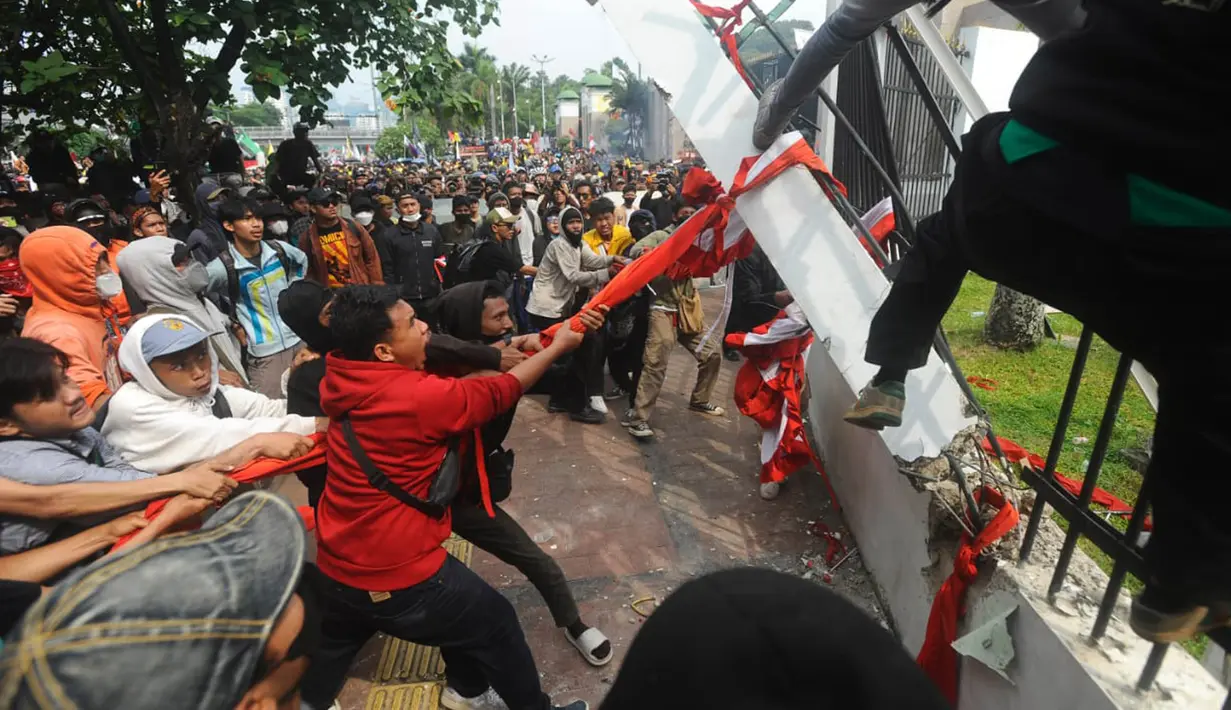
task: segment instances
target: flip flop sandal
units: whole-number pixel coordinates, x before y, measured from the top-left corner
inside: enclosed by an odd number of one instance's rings
[[[591,627],[575,639],[569,634],[567,629],[562,629],[567,639],[592,666],[599,667],[606,665],[611,661],[614,655],[614,650],[610,645],[609,639],[598,629]],[[605,658],[598,658],[593,655],[593,651],[605,642],[609,643],[609,652]]]

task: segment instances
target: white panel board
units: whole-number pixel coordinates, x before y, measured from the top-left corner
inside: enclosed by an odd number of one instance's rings
[[[870,320],[886,294],[889,285],[805,168],[793,168],[780,176],[771,185],[737,199],[737,208],[807,315],[819,337],[830,339],[829,354],[852,390],[859,390],[876,369],[862,360]],[[757,101],[722,52],[715,38],[686,0],[602,0],[603,10],[641,63],[643,70],[670,95],[668,104],[713,172],[728,188],[742,158],[756,153],[750,141]],[[973,422],[963,415],[961,391],[938,357],[933,354],[927,366],[912,372],[907,384],[908,408],[903,427],[884,431],[883,439],[890,451],[906,460],[937,455],[956,433]]]

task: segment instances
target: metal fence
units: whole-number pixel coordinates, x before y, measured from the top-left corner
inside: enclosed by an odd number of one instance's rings
[[[840,133],[835,137],[835,171],[848,187],[849,200],[835,193],[835,206],[866,244],[886,265],[894,260],[874,245],[857,220],[857,209],[888,196],[893,198],[902,251],[909,250],[915,217],[936,211],[951,179],[951,166],[961,152],[952,127],[962,106],[930,51],[920,42],[904,36],[896,26],[886,26],[888,45],[885,74],[879,73],[870,39],[839,68],[839,93],[843,90],[844,73],[850,87],[841,107],[821,89],[815,95],[834,115]],[[1050,507],[1069,525],[1049,587],[1049,599],[1061,589],[1080,539],[1084,536],[1114,562],[1089,638],[1093,644],[1105,635],[1127,575],[1147,577],[1140,541],[1149,509],[1151,478],[1145,474],[1127,525],[1123,531],[1090,509],[1133,364],[1129,356],[1120,357],[1079,494],[1073,495],[1059,485],[1054,476],[1094,336],[1088,327],[1081,335],[1043,472],[1023,468],[1022,479],[1038,493],[1019,552],[1022,563],[1029,560],[1045,511]],[[1137,681],[1138,690],[1149,690],[1157,677],[1170,644],[1155,644]],[[934,343],[976,411],[980,406],[948,348],[943,333],[938,331]],[[747,6],[792,60],[795,53],[773,29],[755,2]],[[1228,650],[1231,632],[1225,629],[1210,633],[1211,640]],[[989,429],[989,437],[1001,461],[1005,460],[994,432]],[[763,77],[751,76],[758,97],[764,88]],[[802,116],[796,122],[818,131],[818,126]],[[1231,695],[1227,697],[1223,710],[1231,710]]]

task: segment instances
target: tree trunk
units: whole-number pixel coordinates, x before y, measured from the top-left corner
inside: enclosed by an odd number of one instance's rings
[[[998,285],[988,311],[984,332],[984,337],[987,342],[998,347],[1009,349],[1027,350],[1036,347],[1044,338],[1045,308],[1043,303],[1033,298],[1002,285]]]

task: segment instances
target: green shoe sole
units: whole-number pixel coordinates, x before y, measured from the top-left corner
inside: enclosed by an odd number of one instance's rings
[[[860,427],[879,431],[887,427],[899,427],[902,423],[901,413],[892,409],[881,407],[866,407],[860,408],[856,407],[847,412],[844,416],[844,421]]]

